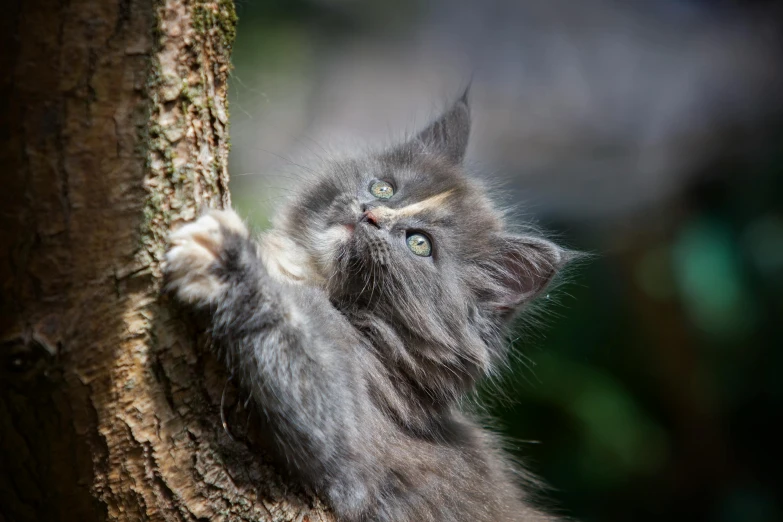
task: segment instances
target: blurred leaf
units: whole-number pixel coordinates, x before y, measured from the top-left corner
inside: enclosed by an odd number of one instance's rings
[[[695,324],[704,331],[717,337],[740,337],[748,335],[756,321],[757,311],[745,285],[737,256],[737,248],[726,226],[717,221],[704,218],[697,218],[684,226],[677,239],[673,251],[673,257],[676,277],[685,305]]]

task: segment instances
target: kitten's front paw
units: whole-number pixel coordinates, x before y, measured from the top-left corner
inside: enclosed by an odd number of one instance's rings
[[[243,222],[233,210],[222,211],[212,210],[195,221],[179,228],[171,234],[169,249],[166,254],[164,269],[167,282],[166,286],[179,300],[191,304],[207,304],[216,300],[223,294],[227,282],[221,277],[227,239],[232,236],[246,239],[249,233]]]

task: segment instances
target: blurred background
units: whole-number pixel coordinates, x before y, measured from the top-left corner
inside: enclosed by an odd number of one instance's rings
[[[783,15],[780,2],[725,0],[482,0],[237,0],[239,20],[231,88],[232,190],[235,207],[262,229],[290,186],[303,175],[300,158],[357,143],[384,144],[422,126],[472,81],[471,99],[474,124],[468,162],[480,174],[503,183],[506,202],[520,207],[519,220],[534,220],[572,247],[596,254],[560,288],[543,326],[516,341],[517,364],[499,392],[493,386],[482,392],[512,450],[551,485],[552,504],[581,521],[679,521],[752,522],[783,521],[783,345],[783,48],[780,31]]]

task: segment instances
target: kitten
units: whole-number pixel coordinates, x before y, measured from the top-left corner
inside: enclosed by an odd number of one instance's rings
[[[479,183],[466,177],[462,164],[471,128],[467,92],[444,114],[414,138],[390,150],[323,165],[317,179],[301,187],[300,193],[281,211],[274,228],[256,243],[234,211],[213,211],[173,232],[166,260],[167,288],[184,304],[209,313],[213,341],[226,363],[270,422],[276,444],[292,472],[321,493],[342,521],[555,521],[532,505],[530,495],[518,485],[521,475],[504,456],[495,437],[457,407],[459,398],[473,389],[476,382],[506,360],[506,327],[517,312],[543,291],[569,257],[569,253],[544,238],[510,234]]]

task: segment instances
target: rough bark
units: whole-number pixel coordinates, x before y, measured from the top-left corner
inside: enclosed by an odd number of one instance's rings
[[[0,194],[0,283],[0,521],[186,520],[328,520],[320,502],[283,482],[251,444],[231,440],[220,421],[220,400],[228,377],[196,333],[161,296],[161,261],[168,229],[178,222],[195,217],[200,207],[228,205],[226,84],[235,19],[231,0],[13,0],[0,17],[0,164],[4,169]]]

